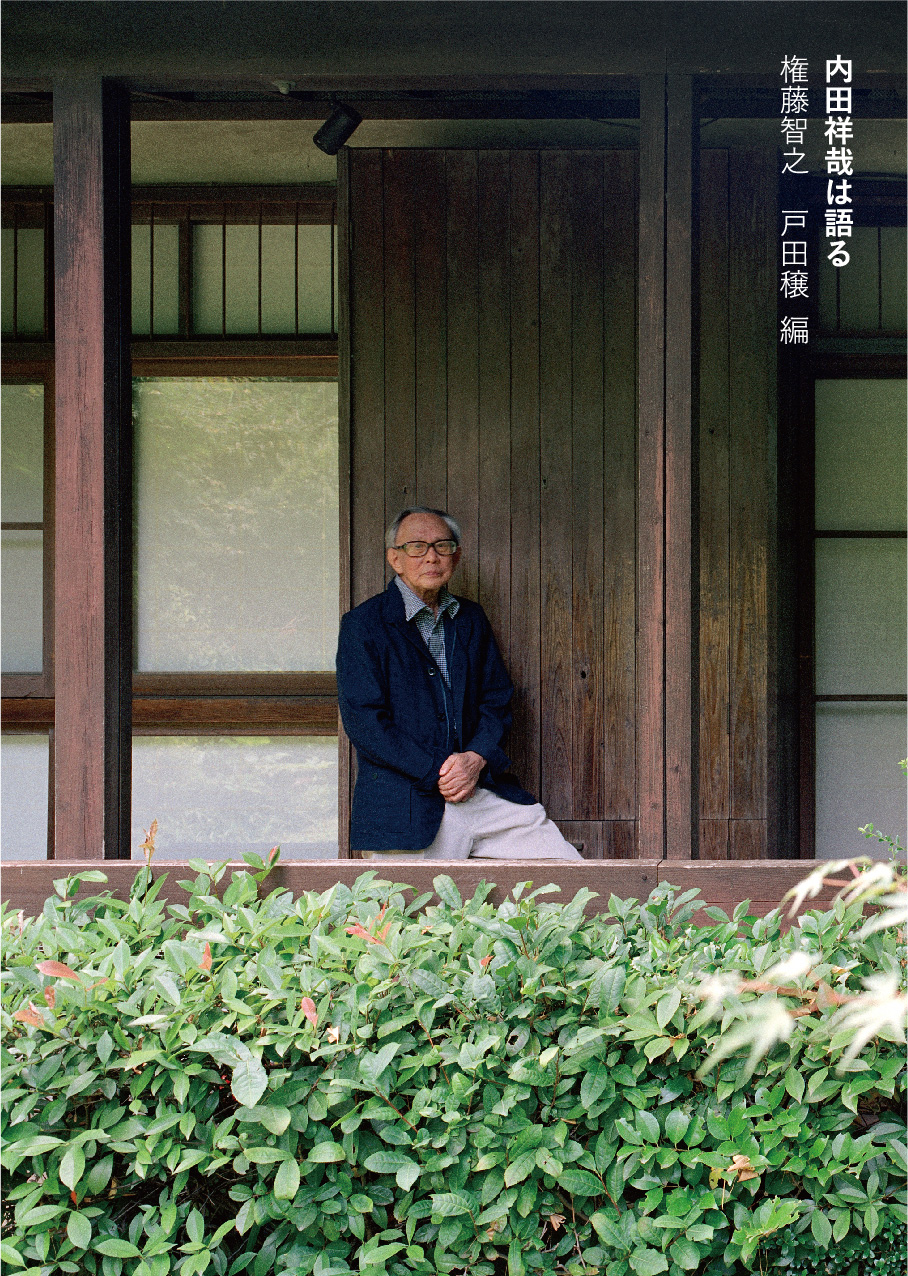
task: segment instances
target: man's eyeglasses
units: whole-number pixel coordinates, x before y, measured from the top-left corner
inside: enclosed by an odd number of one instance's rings
[[[394,546],[395,550],[403,552],[410,557],[421,557],[427,554],[430,549],[434,548],[440,557],[452,556],[458,548],[458,543],[450,538],[430,543],[422,541],[412,541]]]

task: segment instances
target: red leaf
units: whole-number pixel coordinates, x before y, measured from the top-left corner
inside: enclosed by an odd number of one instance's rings
[[[210,943],[206,941],[204,949],[204,954],[199,969],[205,971],[209,971],[212,966],[212,959],[210,947]]]
[[[315,1004],[312,998],[304,996],[301,1001],[301,1008],[308,1021],[312,1024],[313,1028],[317,1027],[318,1019]]]
[[[78,1201],[74,1190],[71,1190],[70,1196],[72,1201],[74,1205],[78,1205]]]
[[[14,1020],[32,1025],[38,1027],[44,1027],[44,1020],[41,1014],[35,1007],[32,1002],[29,1002],[27,1007],[22,1007],[14,1013],[13,1018]]]
[[[279,846],[275,846],[270,849],[268,856],[268,862],[272,864],[279,853]]]
[[[480,960],[481,967],[485,967],[493,960],[493,956],[494,955],[490,954]]]
[[[81,977],[68,966],[60,962],[53,960],[45,960],[37,964],[37,970],[42,974],[62,978],[69,978],[81,983]]]
[[[352,936],[369,939],[373,938],[369,932],[360,924],[356,924],[346,928],[346,933]]]
[[[55,1004],[55,985],[49,985],[44,988],[43,993],[46,1003],[50,1008],[54,1008]]]

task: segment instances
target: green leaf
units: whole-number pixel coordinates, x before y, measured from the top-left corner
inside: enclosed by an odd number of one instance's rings
[[[821,1209],[815,1209],[811,1216],[811,1232],[818,1245],[823,1249],[827,1249],[832,1236],[832,1227],[826,1214]]]
[[[433,886],[438,896],[449,908],[460,910],[463,906],[463,901],[460,892],[451,877],[446,875],[438,875],[433,880]]]
[[[308,1154],[308,1161],[315,1163],[328,1163],[344,1161],[347,1157],[342,1146],[332,1141],[327,1141],[315,1145]]]
[[[253,1056],[249,1058],[243,1058],[233,1067],[232,1076],[231,1092],[238,1103],[246,1107],[254,1107],[267,1089],[268,1080],[266,1072],[260,1060]]]
[[[596,1176],[589,1172],[572,1166],[566,1166],[559,1178],[559,1185],[571,1195],[582,1196],[590,1196],[601,1195],[603,1191],[602,1183]]]
[[[646,1043],[644,1047],[644,1053],[648,1060],[652,1061],[668,1051],[674,1044],[670,1037],[656,1037]]]
[[[106,1256],[120,1258],[140,1257],[141,1252],[136,1246],[125,1240],[118,1238],[106,1238],[98,1243],[95,1247],[97,1251]]]
[[[668,1271],[669,1263],[665,1255],[657,1250],[648,1247],[634,1250],[630,1253],[628,1261],[633,1271],[639,1276],[656,1276],[660,1273]]]
[[[679,1008],[681,1000],[681,990],[677,986],[660,998],[656,1006],[656,1017],[659,1028],[663,1029]]]
[[[390,1174],[415,1164],[411,1158],[399,1152],[388,1150],[380,1150],[368,1156],[363,1163],[366,1170],[375,1173]]]
[[[685,1270],[696,1270],[700,1263],[700,1252],[697,1246],[685,1237],[680,1237],[669,1247],[669,1251],[674,1261]]]
[[[291,1118],[290,1109],[281,1105],[261,1105],[250,1107],[240,1107],[237,1111],[237,1117],[240,1122],[255,1122],[262,1125],[273,1134],[280,1135],[288,1128]]]
[[[459,1192],[432,1194],[432,1214],[443,1217],[450,1217],[471,1212],[474,1204],[470,1198]]]
[[[18,1220],[20,1228],[30,1228],[39,1227],[50,1220],[58,1217],[65,1212],[65,1207],[58,1205],[39,1205],[30,1209]]]
[[[400,1168],[396,1173],[396,1181],[401,1190],[405,1192],[409,1191],[420,1176],[421,1168],[417,1162],[412,1162],[406,1166]]]
[[[522,1182],[536,1168],[535,1149],[531,1149],[519,1156],[506,1167],[504,1174],[504,1180],[505,1186],[510,1187]]]
[[[17,1250],[10,1242],[4,1241],[0,1243],[0,1259],[5,1262],[20,1267],[25,1267],[26,1263]]]
[[[62,1158],[59,1169],[59,1178],[67,1187],[74,1189],[81,1178],[85,1168],[85,1156],[82,1147],[76,1143],[67,1148]]]
[[[675,1108],[669,1113],[666,1119],[665,1128],[666,1135],[675,1146],[683,1140],[690,1123],[690,1116],[681,1109]]]
[[[847,1209],[843,1209],[835,1219],[832,1230],[833,1240],[837,1242],[841,1241],[847,1234],[850,1229],[851,1221],[851,1212]]]
[[[525,1276],[526,1272],[526,1267],[523,1258],[523,1242],[514,1237],[509,1243],[507,1260],[508,1264],[508,1276]]]
[[[166,973],[158,973],[153,978],[153,982],[175,1006],[181,1005],[181,994],[172,976]]]
[[[448,988],[430,969],[416,968],[411,973],[412,982],[419,990],[428,996],[438,998],[443,996],[448,992]]]
[[[660,1129],[658,1119],[652,1114],[642,1109],[637,1111],[635,1120],[637,1128],[649,1143],[658,1143],[660,1139]]]
[[[593,1106],[605,1089],[609,1080],[609,1072],[604,1064],[594,1062],[588,1068],[581,1083],[581,1103],[587,1111]]]
[[[254,1146],[241,1149],[247,1160],[254,1164],[272,1164],[282,1160],[286,1155],[284,1150],[271,1146]],[[333,1144],[317,1145],[318,1146],[337,1146]],[[314,1159],[311,1153],[309,1159]]]
[[[784,1080],[785,1089],[790,1096],[799,1104],[804,1094],[805,1084],[803,1075],[792,1066],[786,1072]]]
[[[72,1211],[67,1222],[67,1234],[74,1247],[81,1249],[87,1249],[91,1241],[92,1231],[91,1222],[84,1213]]]
[[[283,1161],[279,1167],[273,1185],[273,1193],[276,1199],[292,1200],[296,1195],[300,1182],[300,1169],[298,1164],[294,1159],[288,1158]]]
[[[628,1249],[619,1227],[606,1214],[600,1211],[593,1214],[590,1220],[598,1235],[610,1246],[623,1252]]]
[[[598,1007],[602,1011],[613,1013],[617,1008],[625,987],[626,977],[626,971],[623,965],[613,965],[597,972],[590,984],[589,1004],[594,1007]]]
[[[190,1241],[197,1243],[201,1242],[204,1236],[205,1229],[204,1218],[197,1208],[193,1208],[188,1216],[186,1220],[186,1231]]]
[[[869,1238],[873,1238],[879,1230],[880,1224],[879,1213],[877,1207],[871,1204],[864,1210],[863,1217],[866,1230]]]

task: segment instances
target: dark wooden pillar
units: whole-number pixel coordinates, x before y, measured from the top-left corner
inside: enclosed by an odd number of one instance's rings
[[[93,77],[63,80],[54,85],[55,303],[56,390],[55,761],[55,846],[57,858],[127,858],[130,852],[132,610],[131,606],[130,183],[129,107],[127,95],[120,87]]]
[[[639,256],[638,641],[637,739],[639,855],[646,857],[690,859],[697,856],[698,819],[696,774],[698,715],[697,605],[698,587],[696,518],[697,438],[695,404],[696,363],[693,336],[697,300],[695,286],[697,121],[691,77],[672,74],[646,77],[641,81],[640,210]]]

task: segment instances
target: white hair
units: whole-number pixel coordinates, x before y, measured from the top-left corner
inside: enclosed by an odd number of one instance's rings
[[[386,538],[386,548],[394,548],[398,532],[403,521],[412,514],[426,514],[438,517],[446,524],[451,533],[451,537],[459,547],[462,538],[460,526],[455,519],[443,510],[426,507],[410,507],[401,511],[387,529]]]

